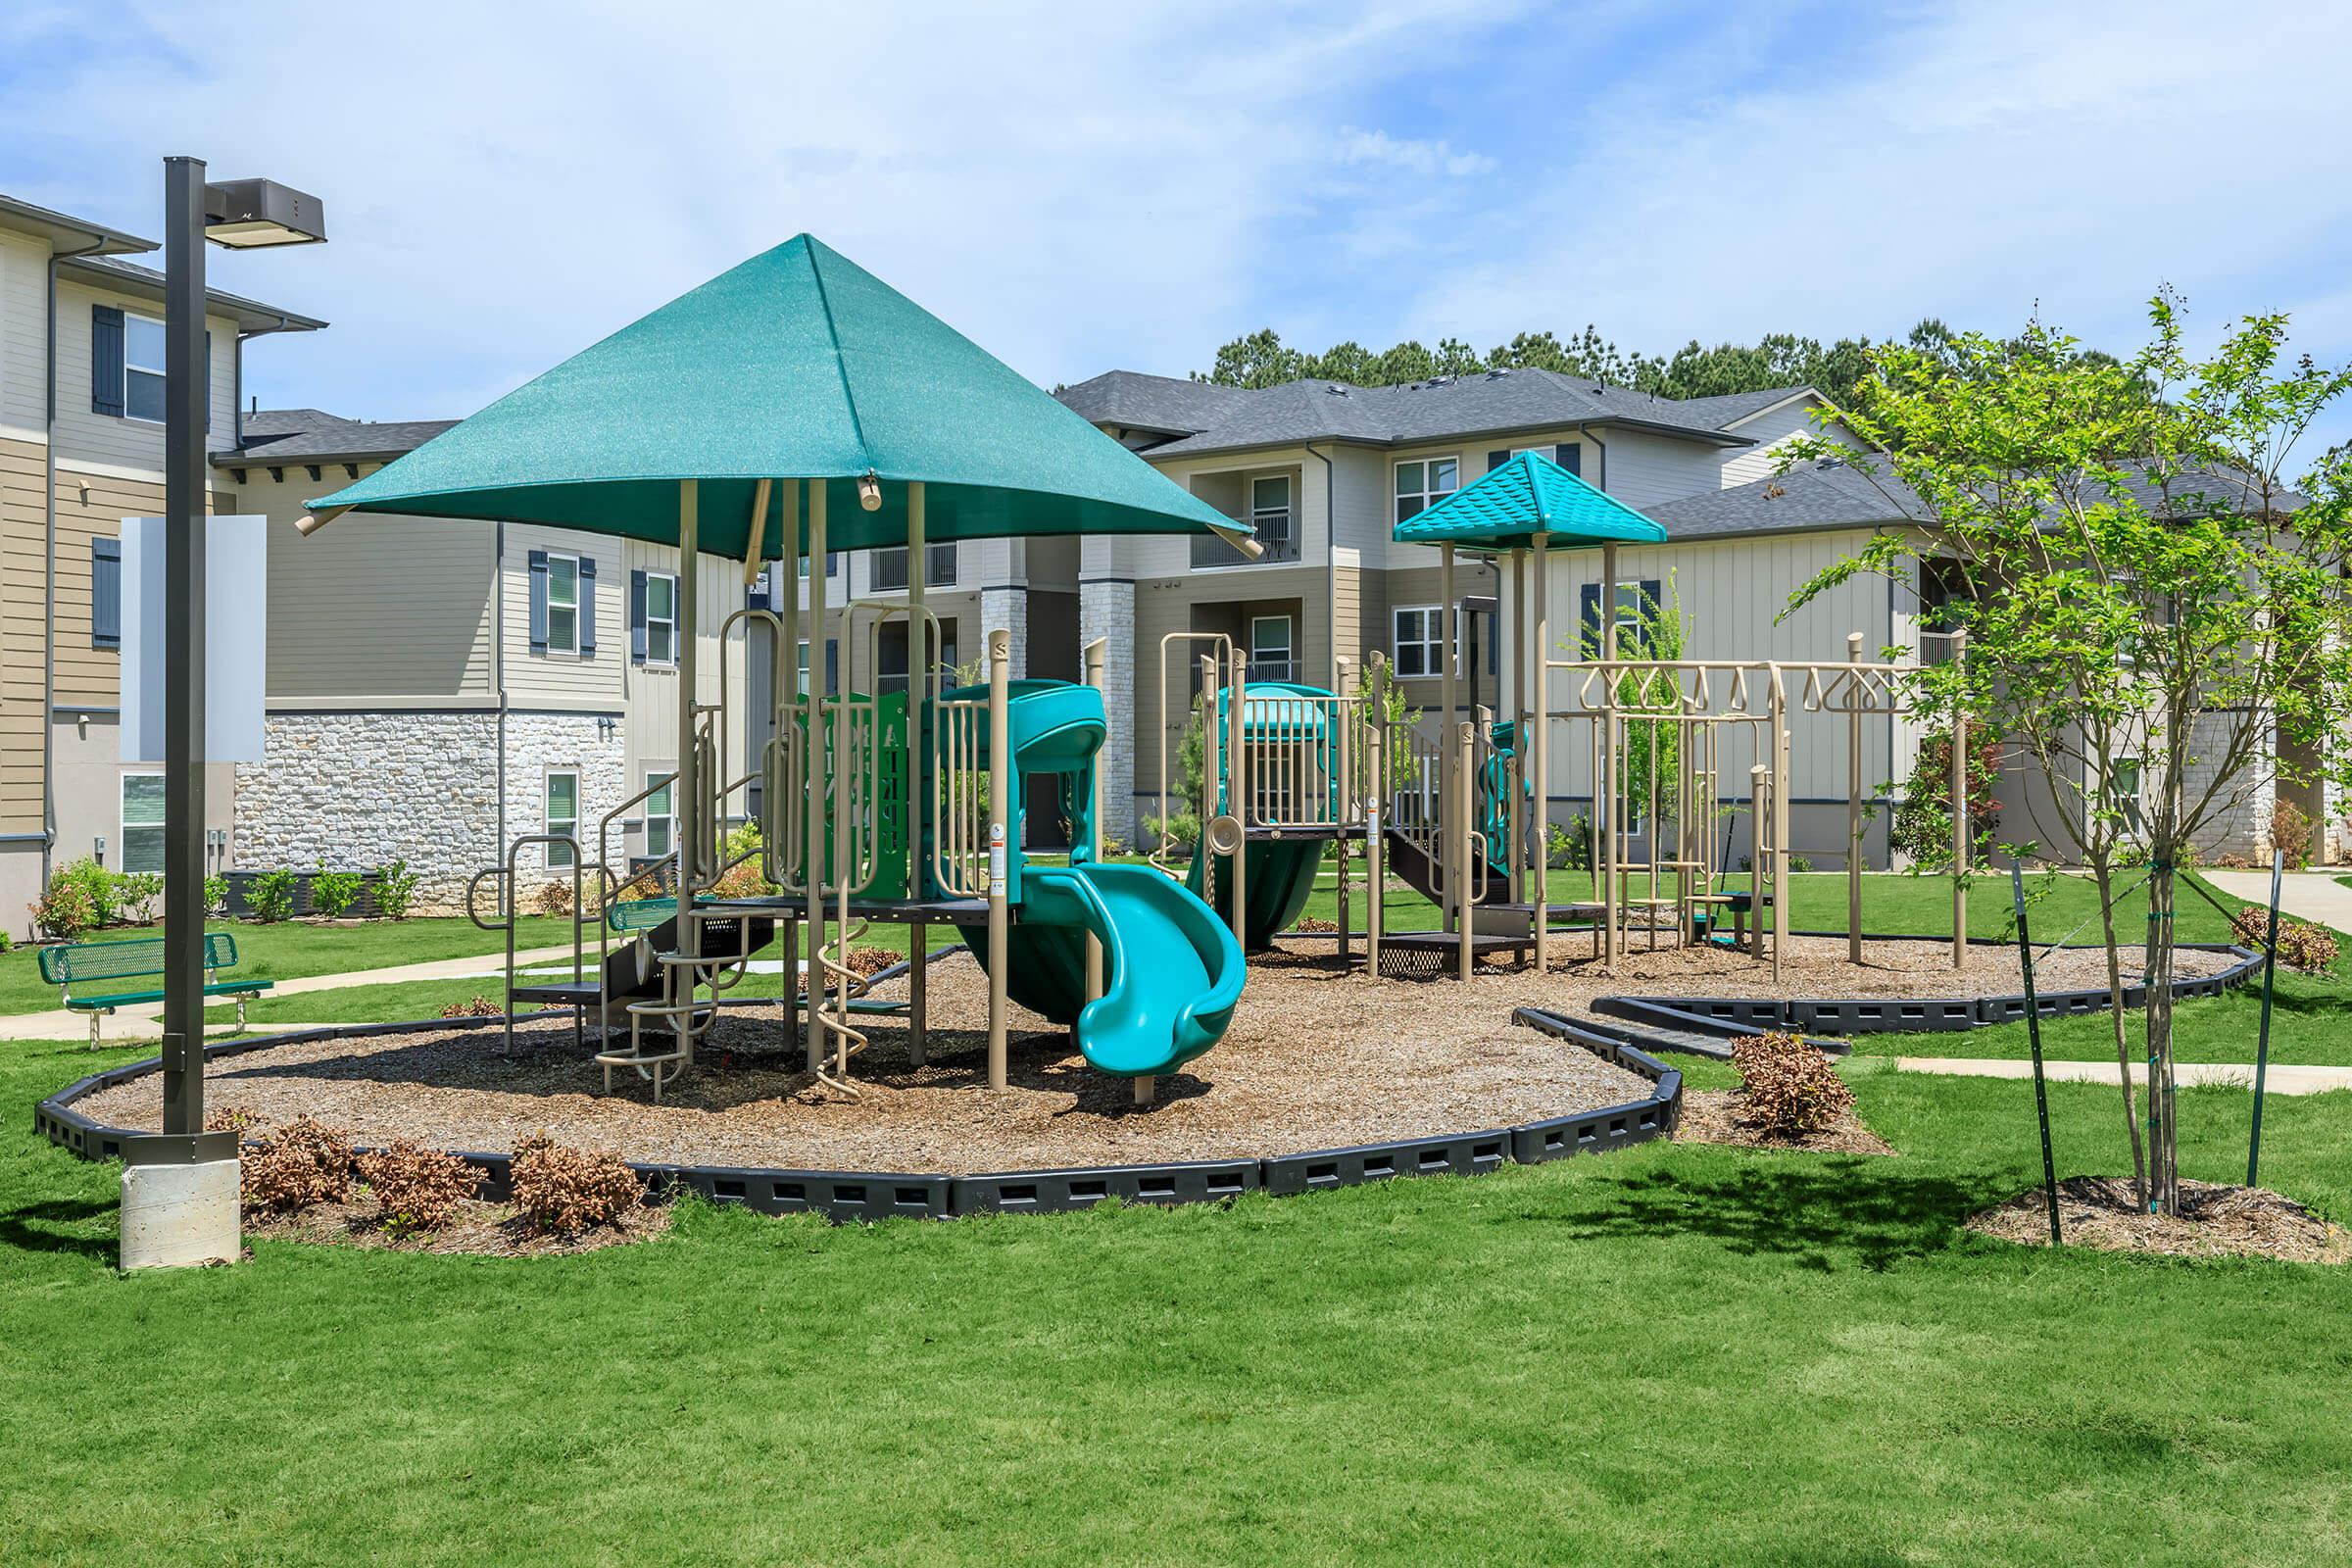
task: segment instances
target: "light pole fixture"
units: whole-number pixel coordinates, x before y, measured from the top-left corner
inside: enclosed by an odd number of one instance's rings
[[[225,1200],[229,1258],[235,1256],[236,1135],[205,1132],[203,1039],[206,849],[205,732],[205,572],[207,357],[205,241],[245,249],[323,240],[322,211],[317,199],[265,179],[207,185],[203,160],[171,156],[166,167],[166,337],[165,805],[164,1130],[160,1137],[128,1140],[122,1222],[124,1264],[205,1262]]]

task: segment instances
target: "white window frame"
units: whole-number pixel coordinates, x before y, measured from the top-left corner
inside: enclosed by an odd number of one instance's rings
[[[161,770],[142,769],[125,771],[118,788],[118,836],[115,843],[115,856],[110,868],[121,873],[149,868],[159,873],[163,870],[165,826],[159,803],[157,819],[151,823],[131,824],[128,813],[129,783],[135,779],[154,779],[160,783],[165,776]],[[155,834],[155,850],[152,867],[133,866],[130,857],[131,835],[135,827],[139,832]]]
[[[1640,652],[1643,626],[1642,610],[1647,603],[1642,578],[1619,579],[1616,586],[1617,632],[1615,645],[1620,658],[1647,657]],[[1652,614],[1663,614],[1663,604],[1648,607]],[[1603,592],[1605,600],[1607,589],[1604,581]]]
[[[644,853],[648,858],[662,858],[674,853],[677,842],[675,770],[649,766],[644,774],[647,788],[661,787],[667,791],[668,809],[657,811],[655,808],[661,796],[649,794],[644,803]],[[661,826],[661,839],[657,844],[656,825]]]
[[[546,558],[546,652],[551,655],[579,656],[580,593],[583,580],[580,556],[550,552]],[[567,564],[570,572],[570,598],[568,603],[559,604],[557,597],[557,567],[560,563]],[[569,614],[567,636],[560,641],[557,635],[557,615],[559,609]]]
[[[2145,830],[2145,779],[2144,759],[2137,756],[2119,756],[2112,760],[2101,793],[2108,804],[2121,808],[2126,831],[2135,834]],[[2128,774],[2131,780],[2131,794],[2125,797],[2120,787],[2120,779]]]
[[[582,772],[577,766],[548,767],[543,774],[542,805],[543,833],[551,835],[566,831],[576,842],[583,808],[582,790]],[[571,847],[551,843],[543,845],[545,865],[551,870],[571,868],[573,862]],[[570,778],[572,816],[567,819],[555,816],[554,785],[559,778]]]
[[[1444,643],[1444,606],[1438,604],[1392,607],[1392,667],[1399,679],[1443,678],[1446,670],[1433,655],[1442,652]],[[1412,638],[1403,636],[1404,616],[1417,615],[1429,617],[1423,624],[1425,635]],[[1412,671],[1405,670],[1402,651],[1407,645],[1421,649],[1422,670]]]
[[[1250,626],[1250,662],[1253,666],[1266,661],[1266,649],[1260,638],[1260,627],[1277,624],[1283,628],[1281,643],[1281,662],[1287,673],[1294,668],[1297,662],[1296,619],[1288,613],[1251,616]],[[1295,678],[1291,673],[1276,678],[1287,679]]]
[[[1458,454],[1396,460],[1392,464],[1392,523],[1401,523],[1458,490],[1461,484],[1461,461]],[[1442,491],[1430,488],[1430,467],[1440,464],[1451,465],[1453,482]],[[1403,468],[1413,466],[1422,469],[1417,489],[1409,491],[1402,488]],[[1411,512],[1404,511],[1404,503],[1409,500],[1417,503]]]
[[[677,662],[678,642],[678,576],[676,572],[647,571],[646,576],[646,603],[647,665],[674,667]],[[670,598],[669,614],[659,617],[654,612],[654,585],[658,582],[666,583]],[[668,640],[667,655],[657,652],[655,644],[655,629],[658,625],[664,629]]]
[[[131,413],[130,383],[133,374],[153,376],[159,388],[164,385],[167,371],[162,364],[151,366],[135,362],[131,347],[134,336],[131,323],[138,322],[153,326],[160,342],[166,338],[166,323],[160,318],[124,308],[122,312],[123,323],[122,380],[121,392],[124,419],[160,426],[166,421],[162,416],[151,417]]]

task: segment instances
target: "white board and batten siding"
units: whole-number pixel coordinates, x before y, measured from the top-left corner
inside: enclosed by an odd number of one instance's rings
[[[617,678],[623,715],[628,795],[646,785],[648,770],[672,771],[676,765],[680,678],[676,663],[638,662],[633,655],[631,590],[633,572],[673,575],[679,570],[676,548],[633,540],[597,539],[554,530],[533,530],[561,541],[582,541],[618,549],[619,568],[599,567],[599,646],[594,662]],[[719,632],[728,616],[745,607],[746,593],[740,563],[706,557],[699,577],[698,702],[711,705],[720,701],[723,667],[725,696],[732,713],[743,714],[748,692],[743,622],[721,647]],[[744,727],[737,721],[724,739],[724,759],[730,783],[745,770]],[[745,807],[740,793],[729,802],[729,814],[740,814]],[[563,656],[549,655],[533,662],[556,666]],[[608,569],[616,572],[613,582],[603,581]],[[642,816],[641,808],[631,808],[630,818]],[[510,558],[516,553],[511,537]]]
[[[1727,450],[1722,453],[1722,487],[1730,488],[1773,475],[1788,442],[1800,436],[1815,436],[1851,447],[1858,445],[1843,424],[1816,425],[1814,416],[1828,405],[1816,398],[1805,396],[1757,414],[1732,427],[1731,432],[1757,443],[1753,446]]]
[[[1844,662],[1849,632],[1862,632],[1864,661],[1878,662],[1883,646],[1913,641],[1912,621],[1886,578],[1860,574],[1782,617],[1795,589],[1862,547],[1868,532],[1849,530],[1774,535],[1623,548],[1617,553],[1620,582],[1659,581],[1668,612],[1681,612],[1685,661]],[[1792,801],[1844,801],[1848,790],[1848,721],[1843,714],[1804,713],[1802,679],[1792,674],[1788,687]],[[1548,606],[1557,658],[1574,657],[1585,586],[1601,582],[1601,551],[1581,549],[1552,559]],[[1872,716],[1863,723],[1864,781],[1867,792],[1907,771],[1916,743],[1909,720]],[[1558,725],[1552,763],[1554,796],[1588,797],[1592,789],[1582,740],[1572,743]],[[1721,747],[1723,798],[1745,798],[1754,742],[1727,734]],[[1583,677],[1564,672],[1552,676],[1553,711],[1574,706]],[[1751,684],[1749,710],[1763,711],[1763,687]]]

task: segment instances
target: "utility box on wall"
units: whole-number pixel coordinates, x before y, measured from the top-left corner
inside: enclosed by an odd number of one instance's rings
[[[206,519],[206,758],[207,761],[263,761],[267,637],[267,518],[256,515],[215,515]],[[121,761],[164,761],[166,534],[162,517],[140,516],[122,519]]]

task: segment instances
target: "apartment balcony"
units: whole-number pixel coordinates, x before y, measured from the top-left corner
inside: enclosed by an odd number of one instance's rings
[[[907,547],[879,547],[872,551],[869,562],[869,590],[876,592],[905,592],[909,586]],[[956,543],[951,541],[926,545],[926,587],[951,587],[956,585],[958,563]]]
[[[1295,564],[1300,560],[1298,534],[1291,511],[1260,511],[1246,518],[1235,518],[1237,524],[1252,527],[1265,553],[1253,564],[1244,554],[1213,534],[1195,537],[1191,544],[1191,565],[1196,568],[1213,568],[1256,564]]]

